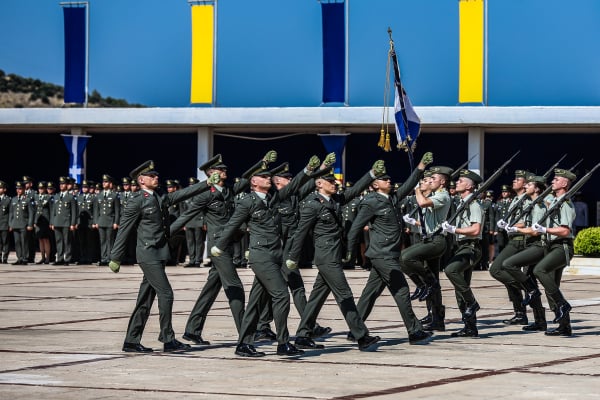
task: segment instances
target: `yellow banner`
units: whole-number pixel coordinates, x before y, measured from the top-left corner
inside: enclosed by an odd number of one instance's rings
[[[192,26],[192,52],[191,75],[191,103],[213,103],[214,57],[214,5],[210,4],[198,4],[191,6]]]
[[[483,103],[484,81],[484,0],[459,0],[459,103]]]

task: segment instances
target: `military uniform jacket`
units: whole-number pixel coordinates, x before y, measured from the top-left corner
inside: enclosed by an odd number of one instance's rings
[[[72,225],[76,225],[78,213],[77,212],[77,202],[74,196],[68,192],[62,192],[54,195],[54,201],[52,205],[50,224],[57,227],[67,227]]]
[[[102,190],[97,194],[93,208],[94,214],[94,223],[103,228],[109,228],[113,226],[113,224],[119,224],[120,220],[120,200],[117,193],[114,191],[108,191]]]
[[[475,223],[478,223],[482,225],[481,229],[478,235],[474,236],[468,236],[461,234],[456,233],[456,238],[458,242],[463,240],[476,239],[482,239],[484,216],[484,211],[482,207],[478,201],[474,200],[469,203],[456,218],[456,227],[461,228],[468,227]],[[464,200],[464,202],[468,201],[474,194],[469,194]],[[458,208],[461,204],[459,203]]]
[[[169,206],[184,200],[209,189],[205,180],[184,189],[162,195],[142,190],[134,194],[123,212],[123,217],[114,244],[111,254],[111,260],[120,261],[124,258],[127,247],[127,240],[133,230],[137,231],[136,257],[139,263],[148,262],[165,261],[170,258],[168,240],[170,236],[169,225]]]
[[[495,213],[495,220],[493,224],[492,228],[497,231],[498,230],[497,226],[497,222],[502,219],[504,221],[508,211],[508,210],[512,201],[512,198],[503,199],[505,198],[501,199],[496,202]]]
[[[313,229],[315,250],[314,260],[315,264],[320,265],[335,263],[340,263],[342,256],[342,235],[343,229],[340,208],[367,188],[373,179],[369,171],[352,187],[342,193],[331,195],[331,201],[327,201],[323,196],[317,193],[308,196],[300,209],[300,220],[296,232],[292,238],[292,244],[287,258],[296,262],[299,258],[306,235]]]
[[[10,207],[9,220],[9,226],[14,229],[23,229],[29,226],[32,227],[33,225],[34,212],[33,207],[30,200],[25,196],[14,196],[11,201]]]
[[[246,222],[249,230],[249,263],[257,263],[268,261],[282,263],[282,239],[281,218],[278,211],[279,201],[286,199],[298,190],[310,177],[301,170],[281,191],[275,191],[273,197],[265,202],[255,191],[238,200],[235,206],[235,210],[216,245],[219,249],[225,249],[232,240],[238,229]]]
[[[46,225],[50,223],[50,215],[51,211],[50,208],[51,204],[50,199],[51,196],[47,194],[37,194],[33,196],[35,214],[34,217],[34,223],[37,225]]]
[[[546,237],[549,242],[559,239],[573,239],[573,226],[576,215],[575,209],[573,204],[569,199],[568,201],[563,202],[559,208],[553,211],[546,221],[541,221],[541,225],[551,228],[551,227],[566,226],[571,230],[567,236],[560,237],[550,234],[546,234]],[[551,208],[561,197],[554,199],[548,207]]]
[[[208,191],[195,196],[187,202],[185,210],[177,220],[171,225],[171,234],[176,232],[184,226],[188,227],[188,221],[193,220],[198,220],[197,215],[204,215],[204,222],[207,226],[207,234],[211,243],[215,235],[219,235],[228,223],[234,211],[235,196],[244,190],[248,187],[249,181],[244,178],[234,184],[233,188],[223,187],[221,191],[213,187]]]
[[[94,199],[95,195],[87,193],[85,194],[81,193],[77,198],[78,210],[78,215],[77,224],[83,227],[90,227],[93,222]]]
[[[287,240],[289,238],[294,234],[297,228],[299,220],[299,208],[300,202],[304,200],[311,192],[314,192],[315,186],[315,179],[311,179],[303,185],[299,190],[288,198],[281,200],[278,206],[278,210],[281,216],[282,233],[282,237]]]
[[[9,217],[10,211],[11,199],[8,195],[3,195],[0,199],[0,230],[8,230],[9,226]]]
[[[119,211],[124,210],[127,205],[128,201],[133,197],[134,193],[130,191],[123,191],[118,194],[119,202],[119,207],[120,205]],[[120,218],[122,217],[122,213],[120,211]]]
[[[375,192],[367,194],[360,203],[357,214],[348,234],[348,249],[353,249],[356,244],[363,229],[368,224],[370,224],[369,232],[370,240],[365,255],[370,258],[400,257],[401,248],[401,232],[403,220],[398,203],[408,195],[418,182],[422,175],[423,171],[416,168],[406,182],[398,188],[396,192],[392,193],[387,197],[384,195]]]

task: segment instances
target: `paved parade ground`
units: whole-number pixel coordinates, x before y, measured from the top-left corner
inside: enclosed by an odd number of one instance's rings
[[[451,286],[444,276],[442,284],[446,315],[446,332],[437,333],[428,344],[410,345],[398,311],[387,292],[380,298],[367,324],[373,334],[383,337],[375,351],[360,352],[354,343],[346,341],[347,328],[333,297],[329,297],[318,320],[321,325],[333,327],[333,333],[321,341],[326,349],[309,351],[299,358],[277,357],[275,344],[259,341],[257,348],[268,355],[257,360],[234,356],[237,337],[225,296],[221,293],[209,316],[203,335],[212,344],[184,353],[163,353],[158,337],[158,318],[156,301],[141,343],[156,350],[150,354],[124,353],[121,348],[142,275],[139,266],[124,266],[119,274],[113,274],[107,267],[30,265],[26,266],[0,265],[0,399],[86,399],[133,398],[156,399],[450,399],[597,399],[600,386],[600,275],[565,273],[561,288],[572,305],[573,337],[546,337],[542,332],[524,333],[519,326],[505,326],[501,321],[513,315],[505,289],[485,271],[475,271],[472,286],[482,309],[478,312],[480,338],[452,338],[449,334],[462,326]],[[173,324],[177,337],[181,340],[186,319],[207,276],[208,268],[184,268],[166,267],[175,293]],[[357,299],[366,280],[367,270],[347,270],[347,276]],[[315,268],[301,270],[309,291],[316,274]],[[293,305],[289,321],[290,334],[294,335],[299,319]],[[251,269],[239,269],[247,291],[253,278]],[[413,302],[418,317],[425,316],[424,303]],[[550,322],[554,315],[547,310],[547,317]]]

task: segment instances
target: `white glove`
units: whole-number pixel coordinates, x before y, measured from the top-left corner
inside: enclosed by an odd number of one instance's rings
[[[497,227],[501,228],[502,229],[506,229],[507,224],[508,226],[507,222],[502,219],[501,218],[498,222],[497,220]]]
[[[518,231],[517,227],[511,226],[506,226],[505,228],[506,232],[511,233],[517,233]]]
[[[286,265],[288,269],[293,270],[297,268],[297,262],[289,259],[286,260]]]
[[[416,219],[409,216],[409,214],[405,214],[403,217],[404,222],[410,225],[416,225]]]
[[[533,230],[538,232],[539,233],[543,234],[546,233],[547,230],[546,227],[542,226],[537,223],[535,223],[532,227]]]
[[[446,221],[444,221],[441,226],[443,230],[443,231],[447,232],[451,234],[455,234],[456,228],[456,226],[452,225],[451,225]]]
[[[217,257],[221,256],[223,252],[224,251],[220,249],[216,246],[212,246],[210,250],[212,256]]]

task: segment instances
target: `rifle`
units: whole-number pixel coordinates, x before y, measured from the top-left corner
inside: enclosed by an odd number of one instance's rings
[[[485,192],[491,185],[501,174],[506,166],[520,153],[520,149],[511,157],[500,166],[487,180],[480,184],[478,188],[467,200],[460,204],[456,211],[447,221],[451,225],[456,219],[464,210],[472,202],[478,198],[480,194]],[[441,226],[439,226],[430,234],[426,236],[430,238],[435,235],[440,233],[442,230]]]
[[[543,222],[553,213],[562,206],[563,203],[571,198],[574,194],[578,192],[581,187],[588,181],[595,170],[600,167],[600,163],[598,163],[585,175],[581,178],[572,186],[568,192],[551,205],[537,222],[538,226]]]
[[[530,203],[525,208],[521,210],[521,213],[516,216],[514,220],[518,221],[524,216],[528,215],[532,211],[536,204],[537,204],[544,200],[552,190],[551,185],[547,185],[549,186],[541,193]],[[572,166],[568,171],[573,171],[583,160],[582,158],[581,160]]]
[[[458,175],[459,175],[460,171],[470,163],[474,158],[478,156],[478,153],[474,155],[464,163],[462,164],[456,169],[454,171],[450,177],[450,180],[455,180]]]
[[[504,218],[505,221],[508,222],[512,215],[516,213],[521,207],[525,200],[529,198],[528,196],[524,195],[514,204],[514,206],[510,208],[510,210],[506,216]],[[567,153],[565,153],[562,157],[549,168],[542,176],[546,179],[549,177],[552,172],[567,155]],[[515,220],[518,221],[518,219]]]

